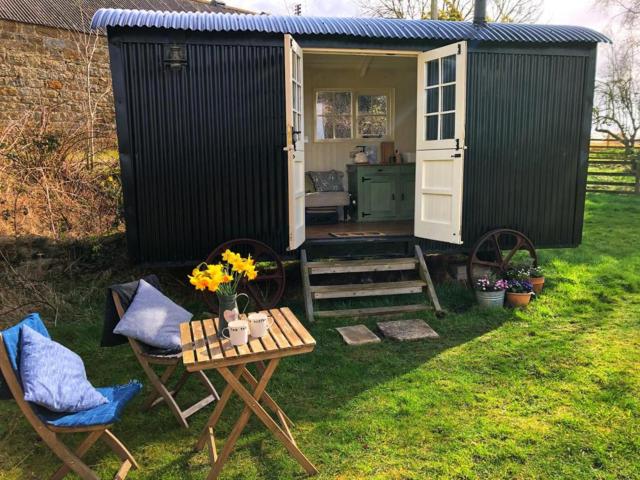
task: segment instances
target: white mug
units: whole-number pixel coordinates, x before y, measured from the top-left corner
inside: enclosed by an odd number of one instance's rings
[[[251,336],[255,338],[260,338],[266,335],[267,331],[271,327],[273,323],[273,319],[267,316],[267,314],[259,312],[260,313],[250,313],[248,316],[248,320],[250,332]]]
[[[248,324],[246,320],[235,320],[230,322],[229,322],[228,326],[223,329],[222,334],[223,337],[229,339],[233,346],[241,346],[247,344],[248,340],[248,333],[249,329]],[[228,335],[225,334],[225,331],[228,331]]]

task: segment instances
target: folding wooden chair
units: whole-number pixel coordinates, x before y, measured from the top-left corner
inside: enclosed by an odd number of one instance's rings
[[[143,405],[143,410],[148,410],[163,402],[167,404],[181,426],[185,428],[189,427],[187,419],[194,414],[211,403],[219,399],[219,395],[209,379],[202,371],[190,373],[185,370],[173,388],[169,390],[167,383],[176,370],[182,363],[182,352],[169,353],[157,351],[132,338],[127,337],[133,351],[154,389]],[[177,404],[176,397],[188,379],[192,375],[196,377],[210,394],[206,397],[184,410]],[[119,318],[123,316],[125,311],[117,291],[111,291],[113,299]],[[152,365],[165,366],[164,372],[159,376],[154,369]]]
[[[19,356],[21,329],[26,325],[44,335],[50,337],[38,314],[32,314],[19,324],[0,333],[0,368],[8,391],[2,391],[4,397],[13,398],[26,418],[43,441],[64,464],[52,475],[51,480],[62,480],[71,470],[84,480],[99,480],[97,474],[86,465],[81,459],[98,439],[102,439],[121,460],[121,465],[114,479],[124,479],[130,470],[139,468],[133,456],[114,434],[109,429],[113,423],[119,419],[120,414],[126,405],[141,389],[141,385],[134,382],[126,385],[96,389],[108,399],[109,403],[81,412],[65,414],[55,413],[25,401],[19,373]],[[60,440],[58,434],[86,432],[87,436],[73,451]]]

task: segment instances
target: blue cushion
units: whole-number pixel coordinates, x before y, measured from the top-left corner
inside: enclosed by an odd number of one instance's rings
[[[60,344],[40,334],[28,326],[24,326],[22,330],[20,352],[20,376],[26,401],[40,405],[55,412],[77,412],[90,409],[108,402],[88,381],[83,361],[78,355]]]
[[[163,349],[179,349],[181,345],[179,324],[191,321],[192,314],[172,301],[158,290],[143,279],[141,279],[135,296],[129,307],[116,327],[114,333],[133,338],[151,346]]]
[[[49,334],[38,313],[32,313],[16,325],[2,332],[2,337],[11,365],[19,381],[20,379],[19,371],[20,355],[20,341],[22,328],[26,326],[39,333],[46,338],[50,338]],[[0,374],[0,398],[7,399],[11,399],[12,397],[7,385]]]
[[[108,400],[108,403],[101,405],[90,410],[86,410],[81,412],[61,414],[52,412],[38,406],[34,406],[34,410],[41,420],[50,425],[58,427],[85,427],[97,425],[108,425],[114,423],[120,419],[120,416],[126,405],[138,394],[142,387],[139,382],[133,381],[128,384],[110,387],[97,388],[98,392]]]

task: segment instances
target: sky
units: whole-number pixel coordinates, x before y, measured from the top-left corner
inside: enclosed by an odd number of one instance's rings
[[[611,24],[615,22],[615,15],[611,15],[598,7],[594,6],[595,0],[544,0],[542,14],[538,23],[579,25],[589,27],[604,32],[608,31]],[[225,0],[230,5],[245,8],[255,11],[262,11],[274,14],[292,14],[293,5],[301,2],[304,15],[323,16],[359,16],[359,7],[355,0],[323,0],[319,1],[309,0]]]

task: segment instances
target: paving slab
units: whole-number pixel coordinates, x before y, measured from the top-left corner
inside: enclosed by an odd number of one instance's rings
[[[347,345],[361,345],[381,342],[380,338],[364,325],[352,325],[354,326],[339,327],[336,329],[341,335]]]
[[[402,320],[379,322],[377,324],[379,329],[386,338],[399,341],[405,341],[427,339],[435,339],[440,337],[427,323],[422,320],[416,319],[411,319],[409,320]]]

